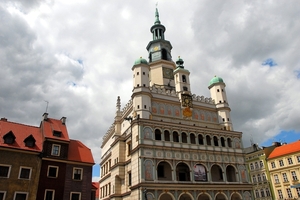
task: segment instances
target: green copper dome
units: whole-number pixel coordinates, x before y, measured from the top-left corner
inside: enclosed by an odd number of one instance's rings
[[[223,79],[220,77],[214,76],[216,77],[214,77],[210,80],[209,85],[210,86],[216,83],[224,83]]]
[[[143,64],[147,64],[148,66],[148,64],[147,60],[142,58],[141,56],[140,58],[135,61],[134,65]]]

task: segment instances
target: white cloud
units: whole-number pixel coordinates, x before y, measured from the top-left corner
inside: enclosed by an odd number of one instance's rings
[[[32,1],[15,1],[0,2],[0,62],[1,66],[0,115],[8,120],[35,125],[39,125],[39,121],[46,108],[45,100],[49,101],[49,117],[58,118],[66,116],[70,138],[79,139],[92,149],[96,163],[100,162],[100,149],[102,137],[113,122],[117,96],[121,96],[122,106],[130,99],[132,87],[131,67],[135,60],[141,56],[147,58],[146,46],[152,37],[150,29],[154,22],[155,1],[146,1],[131,0],[124,2],[116,1]],[[233,0],[229,1],[175,1],[167,0],[159,2],[160,20],[166,28],[165,36],[173,45],[172,55],[174,61],[179,55],[185,61],[184,66],[191,72],[192,92],[198,95],[209,97],[208,82],[215,75],[222,77],[226,83],[228,100],[232,110],[232,116],[235,130],[244,132],[244,141],[248,145],[251,137],[257,142],[273,137],[281,130],[300,130],[300,126],[297,120],[300,109],[297,102],[300,97],[298,90],[300,85],[297,76],[300,69],[300,64],[297,52],[300,42],[298,35],[300,31],[300,6],[297,1],[257,1],[245,2]],[[271,68],[261,64],[268,58],[274,59],[278,65]]]

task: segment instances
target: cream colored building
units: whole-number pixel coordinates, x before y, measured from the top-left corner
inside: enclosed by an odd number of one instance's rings
[[[132,67],[133,79],[133,88],[128,88],[128,92],[132,91],[131,99],[122,110],[119,96],[116,105],[116,113],[114,122],[105,135],[102,144],[101,178],[100,183],[100,199],[110,199],[119,200],[123,199],[134,200],[140,199],[155,200],[228,200],[253,199],[244,158],[242,139],[242,132],[234,131],[230,115],[230,109],[226,94],[225,83],[221,77],[213,77],[209,83],[208,87],[210,91],[211,97],[198,96],[192,93],[189,76],[192,74],[183,66],[184,62],[180,57],[174,64],[171,54],[172,44],[164,38],[165,28],[159,21],[158,11],[156,9],[154,25],[150,28],[154,39],[146,46],[149,53],[149,62],[142,58],[137,59]]]
[[[271,200],[275,199],[271,180],[269,173],[269,169],[267,163],[267,158],[269,154],[280,144],[275,142],[272,146],[259,148],[257,144],[252,144],[252,146],[245,148],[244,151],[247,155],[245,157],[249,174],[253,189],[253,195],[255,200]]]
[[[300,184],[299,180],[300,176],[300,140],[292,143],[283,145],[279,147],[275,148],[268,158],[268,165],[271,179],[274,190],[275,195],[275,199],[300,199]]]

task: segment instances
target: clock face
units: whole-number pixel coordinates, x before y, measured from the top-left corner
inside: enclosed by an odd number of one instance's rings
[[[191,107],[189,108],[193,107],[192,101],[192,97],[190,95],[186,95],[182,94],[182,106],[185,107]]]
[[[173,72],[173,70],[169,68],[165,68],[164,66],[163,71],[163,78],[174,79]]]

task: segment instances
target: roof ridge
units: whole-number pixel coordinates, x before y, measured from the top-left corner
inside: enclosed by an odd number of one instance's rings
[[[12,123],[13,124],[26,126],[36,128],[41,128],[38,126],[30,125],[22,123],[14,122],[10,121],[6,121],[0,120],[0,122]]]

